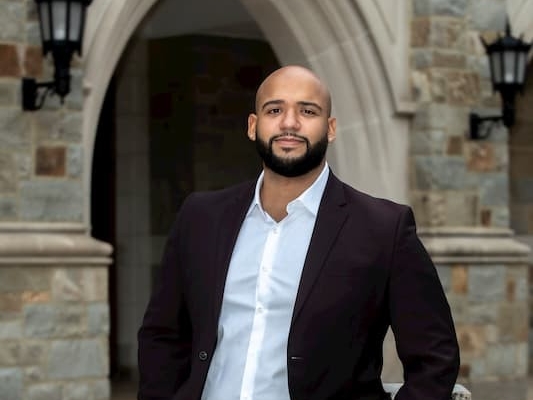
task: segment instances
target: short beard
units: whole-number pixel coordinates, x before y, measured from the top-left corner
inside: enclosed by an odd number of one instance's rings
[[[270,139],[268,143],[261,139],[260,131],[256,131],[256,149],[264,163],[265,167],[282,176],[289,177],[297,177],[305,174],[318,167],[323,161],[325,157],[328,145],[327,133],[324,134],[316,144],[311,145],[308,139],[299,135],[291,133],[276,135]],[[274,140],[284,136],[292,136],[301,140],[305,141],[306,146],[306,150],[305,154],[299,157],[291,158],[282,158],[274,154],[272,149]]]

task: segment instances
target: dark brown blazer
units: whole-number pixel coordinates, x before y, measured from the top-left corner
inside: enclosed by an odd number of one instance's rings
[[[400,358],[403,364],[405,383],[396,396],[396,400],[449,400],[458,373],[459,353],[454,327],[449,307],[433,264],[416,234],[413,214],[409,207],[366,195],[346,185],[331,173],[320,206],[300,282],[290,329],[287,355],[289,392],[292,400],[378,400],[386,398],[380,381],[383,339],[390,324],[393,330]],[[239,230],[253,197],[255,181],[218,191],[192,194],[184,203],[171,230],[162,263],[159,282],[151,297],[138,335],[140,380],[138,400],[196,400],[200,398],[217,340],[217,328],[227,270]]]

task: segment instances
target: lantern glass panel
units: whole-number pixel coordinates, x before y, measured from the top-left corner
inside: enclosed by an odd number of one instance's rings
[[[67,40],[67,3],[64,1],[53,1],[52,4],[53,35],[53,40],[58,41],[63,41]]]
[[[505,50],[503,54],[504,62],[504,83],[512,84],[516,83],[517,74],[516,73],[516,66],[517,61],[516,52],[514,51]]]
[[[79,42],[81,35],[82,8],[81,2],[70,2],[70,13],[69,36],[69,41]]]
[[[517,83],[521,85],[524,83],[525,79],[526,65],[526,61],[527,53],[523,51],[522,51],[518,53],[518,58],[517,62],[518,62],[517,68],[518,74],[517,79]]]
[[[502,77],[501,58],[501,54],[499,53],[494,52],[490,54],[490,61],[492,69],[493,76],[492,77],[493,83],[498,84],[502,83]]]
[[[50,34],[50,21],[49,8],[49,4],[45,2],[39,4],[39,15],[41,20],[42,28],[43,41],[48,41],[51,39]]]

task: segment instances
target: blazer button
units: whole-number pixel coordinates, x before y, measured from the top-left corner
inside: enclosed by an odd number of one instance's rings
[[[208,355],[206,351],[200,351],[198,355],[198,356],[201,361],[206,361],[208,357]]]

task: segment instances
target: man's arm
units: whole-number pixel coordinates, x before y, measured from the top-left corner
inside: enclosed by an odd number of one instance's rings
[[[169,235],[164,254],[156,287],[148,304],[141,327],[138,333],[138,361],[140,378],[138,396],[138,400],[170,400],[175,393],[187,378],[190,371],[191,345],[191,326],[188,312],[184,298],[181,258],[184,236],[183,232],[185,203],[181,209]]]
[[[459,350],[454,326],[449,306],[435,268],[427,252],[417,236],[412,210],[408,207],[401,217],[397,227],[393,264],[390,279],[389,297],[392,329],[395,335],[397,350],[404,369],[404,384],[395,397],[396,400],[449,400],[458,374],[459,366]]]

